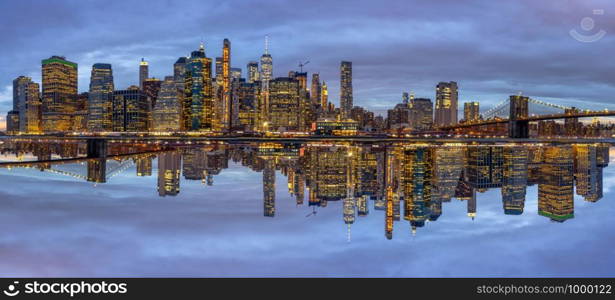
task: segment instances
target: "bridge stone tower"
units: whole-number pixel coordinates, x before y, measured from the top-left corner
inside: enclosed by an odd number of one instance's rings
[[[509,100],[510,104],[510,108],[508,130],[510,138],[529,138],[529,121],[526,120],[529,115],[529,97],[519,96],[521,95],[512,95]]]

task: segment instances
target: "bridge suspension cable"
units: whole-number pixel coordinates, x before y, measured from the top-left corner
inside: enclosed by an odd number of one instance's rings
[[[532,103],[541,105],[553,108],[564,110],[571,109],[571,107],[555,104],[543,101],[531,98],[529,98],[529,102],[533,102]]]
[[[505,99],[484,113],[484,117],[488,119],[496,115],[496,113],[500,112],[501,111],[508,105],[509,105],[509,100],[507,99]]]

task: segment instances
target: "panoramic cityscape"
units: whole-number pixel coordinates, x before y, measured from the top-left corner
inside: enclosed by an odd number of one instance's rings
[[[181,1],[25,1],[0,2],[0,66],[0,227],[0,269],[5,277],[323,277],[614,277],[615,193],[615,147],[615,82],[614,41],[611,1],[516,1],[497,3],[485,0],[428,2],[387,0],[381,3],[361,1]],[[19,288],[16,280],[7,291]]]
[[[527,138],[531,137],[593,137],[612,138],[615,128],[611,122],[601,123],[599,117],[615,116],[615,110],[594,110],[571,107],[543,101],[519,94],[513,95],[482,113],[480,103],[476,101],[464,102],[462,108],[459,99],[459,85],[454,81],[436,83],[434,98],[419,98],[409,92],[402,92],[400,103],[387,110],[385,117],[353,104],[353,62],[341,61],[339,65],[339,102],[329,98],[327,83],[318,74],[302,71],[309,61],[298,64],[299,70],[288,70],[288,76],[273,77],[273,58],[269,50],[269,37],[265,36],[264,52],[258,61],[250,61],[244,69],[231,66],[231,41],[225,38],[222,43],[222,57],[208,58],[203,43],[187,57],[181,57],[168,69],[174,73],[161,79],[149,76],[149,64],[143,57],[135,66],[138,71],[138,85],[132,85],[124,90],[115,89],[112,64],[104,62],[92,64],[88,92],[78,93],[78,64],[60,56],[52,56],[41,61],[42,84],[33,81],[29,76],[19,76],[13,80],[13,109],[6,114],[6,135],[37,135],[118,136],[121,132],[125,136],[278,136],[294,137],[321,136],[436,137],[442,136]]]

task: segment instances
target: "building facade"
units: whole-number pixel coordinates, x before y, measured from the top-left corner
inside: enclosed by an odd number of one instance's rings
[[[347,118],[353,106],[353,98],[352,75],[352,62],[346,61],[342,61],[340,67],[340,107],[342,111],[342,115]]]
[[[88,131],[94,132],[99,131],[113,131],[113,102],[114,82],[111,64],[101,63],[97,63],[92,66],[88,98],[88,118],[87,125]]]
[[[43,131],[47,132],[60,131],[70,131],[73,127],[73,114],[75,111],[75,103],[78,91],[78,68],[77,64],[66,60],[65,57],[57,56],[53,56],[48,59],[42,60],[42,123]]]
[[[453,125],[457,124],[458,120],[458,89],[457,82],[440,82],[436,87],[436,99],[435,118],[434,122],[437,127]]]

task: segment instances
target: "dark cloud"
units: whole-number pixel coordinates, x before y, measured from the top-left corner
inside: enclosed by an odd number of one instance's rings
[[[232,40],[233,65],[244,69],[248,61],[257,60],[263,51],[263,35],[270,34],[275,76],[283,76],[301,61],[309,60],[308,72],[321,72],[321,78],[329,83],[331,100],[338,103],[339,65],[340,60],[353,60],[355,103],[381,112],[399,101],[401,91],[414,90],[418,96],[433,97],[437,81],[459,81],[461,101],[480,100],[486,108],[519,91],[531,96],[586,108],[600,108],[613,105],[609,96],[615,92],[615,63],[610,57],[615,50],[615,6],[608,0],[580,1],[518,1],[507,3],[488,1],[386,1],[318,1],[124,1],[5,1],[0,4],[0,37],[3,47],[0,51],[0,63],[4,71],[0,75],[0,90],[10,86],[12,79],[19,75],[30,75],[40,82],[40,60],[57,53],[79,63],[81,91],[87,90],[91,65],[97,62],[113,63],[116,87],[124,88],[137,82],[138,61],[142,56],[150,61],[151,74],[157,77],[169,75],[176,58],[196,48],[203,38],[209,57],[219,56],[223,37]],[[585,17],[593,17],[596,27],[586,34],[592,34],[601,29],[607,32],[605,37],[595,43],[581,43],[571,37],[568,32],[573,29],[583,33],[579,22]],[[8,111],[11,99],[9,93],[0,93],[0,112]],[[593,15],[593,9],[604,9],[604,15]]]

